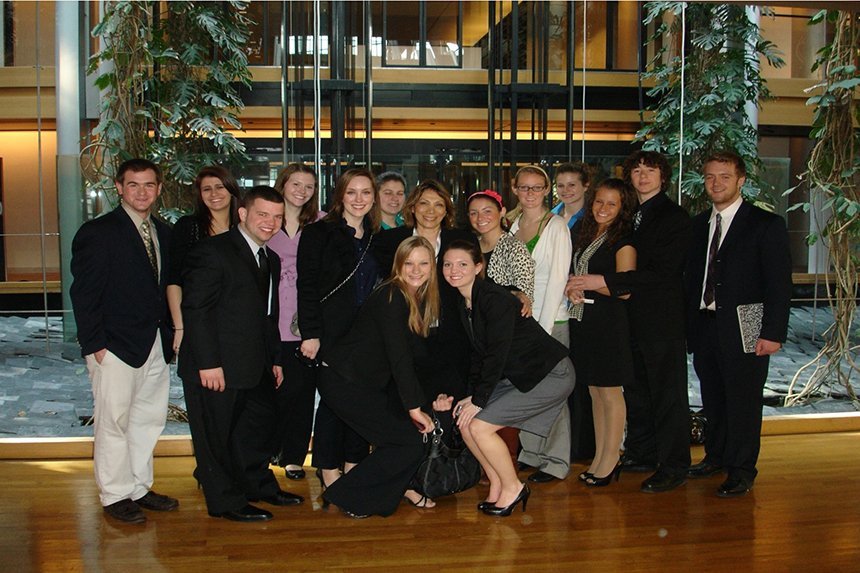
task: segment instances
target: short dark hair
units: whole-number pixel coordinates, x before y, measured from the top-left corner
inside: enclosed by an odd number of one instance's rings
[[[245,194],[242,200],[242,207],[248,209],[258,198],[273,203],[284,204],[284,197],[272,187],[267,185],[257,185],[248,190]]]
[[[149,170],[154,171],[158,184],[163,184],[163,176],[160,168],[153,162],[149,160],[141,158],[132,158],[121,163],[117,170],[115,177],[115,182],[121,184],[123,183],[126,172],[131,171],[137,173]]]
[[[623,164],[623,177],[625,182],[632,186],[631,175],[632,171],[641,164],[652,168],[656,168],[660,171],[661,179],[661,191],[666,191],[670,184],[672,176],[672,171],[667,159],[662,153],[652,151],[640,150],[633,153],[626,158]]]
[[[405,178],[401,173],[394,171],[386,171],[377,176],[376,180],[377,188],[381,187],[383,183],[391,181],[399,181],[404,187],[405,191],[407,187],[407,182]]]
[[[567,173],[578,174],[581,184],[588,187],[590,180],[590,169],[587,164],[580,162],[573,163],[561,163],[555,170],[556,179],[560,174]]]
[[[734,165],[738,177],[746,177],[747,173],[745,163],[742,157],[732,151],[717,151],[712,153],[706,158],[702,164],[703,168],[708,163],[712,162],[725,163]]]

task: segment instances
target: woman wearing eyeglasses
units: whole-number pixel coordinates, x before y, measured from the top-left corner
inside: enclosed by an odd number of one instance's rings
[[[570,233],[564,219],[550,212],[546,199],[551,190],[550,179],[543,169],[533,164],[520,168],[514,179],[513,191],[519,201],[520,215],[513,221],[510,232],[525,244],[535,262],[535,277],[534,300],[532,310],[533,316],[543,329],[564,345],[569,348],[568,314],[564,295],[572,252]],[[566,478],[570,469],[570,420],[568,407],[565,405],[548,436],[544,438],[527,432],[521,432],[520,437],[522,448],[519,458],[519,462],[538,469],[528,479],[535,484]]]

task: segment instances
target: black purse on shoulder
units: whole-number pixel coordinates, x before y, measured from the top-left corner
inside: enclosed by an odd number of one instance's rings
[[[421,462],[413,482],[413,488],[421,494],[430,498],[436,498],[454,494],[475,486],[479,481],[481,474],[480,464],[464,443],[460,434],[455,425],[452,431],[452,439],[450,444],[446,444],[442,438],[444,432],[437,417],[433,415],[435,427],[430,438],[425,459]]]

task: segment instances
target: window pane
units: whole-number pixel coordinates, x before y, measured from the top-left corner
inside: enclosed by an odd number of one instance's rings
[[[427,54],[425,63],[429,66],[460,66],[460,52],[458,28],[459,24],[459,1],[433,1],[426,3]]]
[[[55,2],[51,1],[32,2],[24,1],[7,1],[2,3],[2,25],[0,25],[0,35],[2,39],[0,46],[0,65],[7,66],[55,66]],[[38,13],[38,37],[36,31],[37,15]],[[39,49],[38,62],[36,56],[37,45]]]
[[[385,34],[385,60],[387,65],[394,66],[418,66],[420,62],[420,35],[419,2],[384,2]]]

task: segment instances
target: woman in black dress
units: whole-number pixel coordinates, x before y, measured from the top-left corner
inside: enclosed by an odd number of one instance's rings
[[[375,202],[376,188],[372,173],[364,169],[350,169],[341,175],[336,184],[330,210],[323,219],[304,227],[297,255],[298,326],[301,339],[298,352],[312,368],[329,359],[330,348],[347,334],[360,308],[373,290],[379,275],[379,266],[371,251],[372,235],[379,230],[379,209]],[[337,416],[323,399],[318,406],[314,424],[313,461],[322,487],[327,487],[341,476],[341,468],[347,473],[368,454],[369,444]]]
[[[173,350],[178,353],[181,343],[184,330],[181,311],[182,293],[182,272],[187,254],[199,240],[228,231],[238,223],[238,209],[240,201],[240,192],[237,182],[230,172],[221,166],[207,166],[200,170],[192,185],[195,193],[195,210],[193,214],[181,217],[174,226],[171,236],[170,249],[170,264],[166,294],[174,329]]]
[[[626,412],[622,388],[633,376],[629,329],[624,299],[630,296],[613,297],[605,287],[596,291],[569,291],[571,323],[571,350],[580,380],[588,384],[592,405],[596,450],[589,470],[580,474],[580,479],[590,486],[605,486],[620,473],[619,452],[623,436]],[[636,252],[630,241],[635,195],[621,179],[609,178],[587,193],[584,217],[573,229],[575,239],[571,275],[603,274],[636,270]]]
[[[524,511],[530,492],[528,486],[519,481],[513,462],[498,431],[507,425],[546,437],[574,385],[574,371],[565,346],[550,335],[532,318],[521,316],[521,302],[506,289],[480,278],[483,268],[483,258],[479,248],[470,242],[458,241],[452,243],[443,258],[443,273],[446,281],[460,293],[460,315],[471,342],[472,350],[469,382],[471,395],[457,403],[454,412],[465,442],[481,464],[490,482],[489,496],[477,507],[487,515],[508,516],[521,501]],[[434,404],[439,409],[451,406],[451,399],[440,395]]]
[[[433,421],[421,408],[426,400],[416,375],[413,359],[413,348],[417,339],[426,338],[433,323],[438,319],[439,305],[434,248],[423,237],[410,237],[396,251],[392,276],[369,296],[348,334],[328,350],[318,386],[322,397],[336,414],[374,446],[373,452],[354,468],[327,488],[323,496],[325,501],[335,504],[350,517],[385,516],[394,513],[422,459],[424,450],[421,434],[430,433],[434,427]]]

